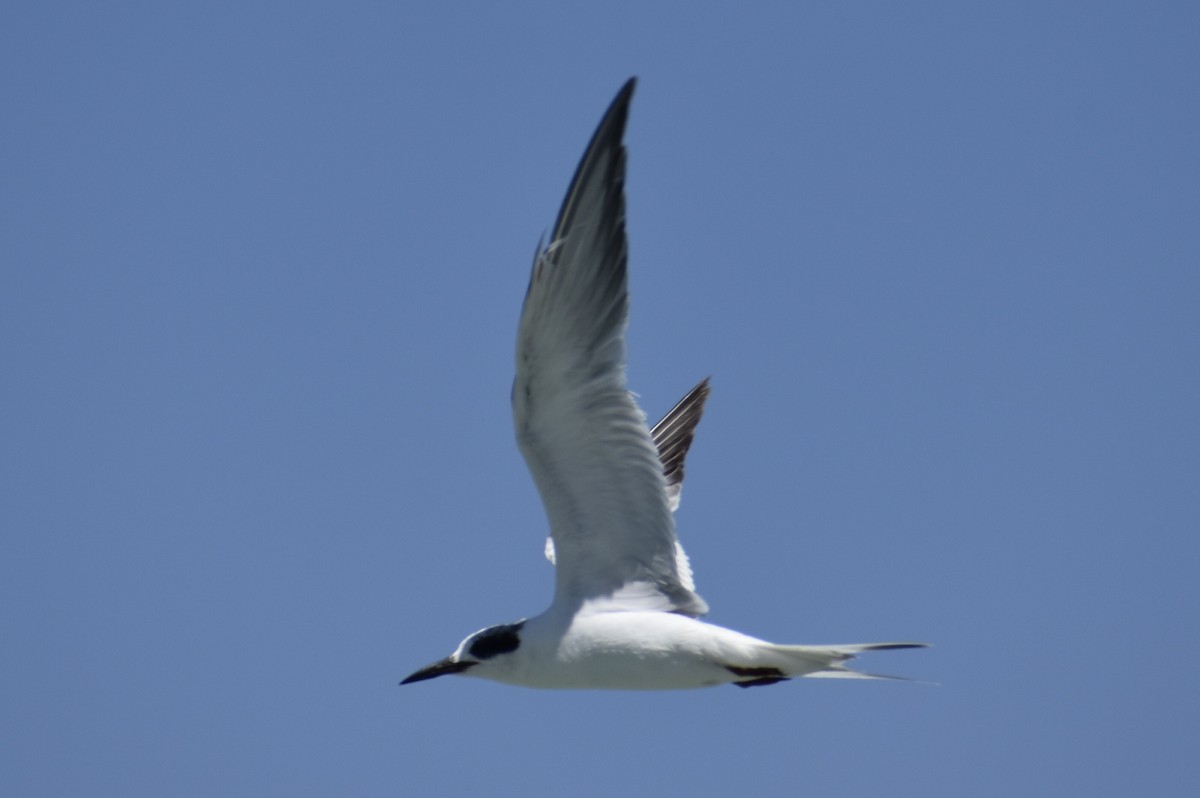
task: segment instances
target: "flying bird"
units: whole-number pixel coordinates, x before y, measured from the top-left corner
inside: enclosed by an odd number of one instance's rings
[[[745,687],[769,685],[798,677],[882,678],[849,669],[845,664],[863,651],[921,647],[920,643],[778,645],[700,620],[709,608],[696,591],[689,562],[676,536],[673,515],[679,501],[686,455],[710,391],[707,379],[699,383],[652,429],[626,386],[627,256],[624,189],[626,158],[623,138],[636,79],[630,79],[619,91],[596,130],[576,170],[548,241],[537,248],[519,323],[512,403],[516,439],[545,506],[550,528],[545,554],[555,566],[555,593],[548,610],[535,617],[485,628],[468,636],[452,654],[409,675],[401,685],[453,674],[536,688],[585,689],[683,689],[729,684]]]

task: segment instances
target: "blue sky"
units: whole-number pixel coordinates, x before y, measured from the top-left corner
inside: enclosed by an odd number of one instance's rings
[[[851,3],[426,5],[9,3],[0,17],[0,366],[0,481],[0,792],[6,795],[766,795],[1195,795],[1200,532],[1200,146],[1200,13],[1194,3]],[[516,322],[534,244],[551,223],[579,154],[617,87],[633,74],[641,78],[630,123],[631,385],[655,418],[707,374],[715,390],[692,453],[678,524],[715,622],[781,642],[933,641],[934,650],[873,655],[865,668],[940,682],[940,686],[802,681],[764,689],[647,694],[534,692],[466,679],[396,685],[477,628],[540,612],[552,592],[541,506],[512,439],[508,399]]]

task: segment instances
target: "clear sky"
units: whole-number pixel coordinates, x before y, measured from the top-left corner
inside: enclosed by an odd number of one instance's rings
[[[0,14],[0,793],[6,796],[521,795],[1105,796],[1198,794],[1200,634],[1200,6],[1194,3],[703,3],[215,3],[8,3]],[[628,132],[632,387],[655,418],[707,374],[714,392],[691,455],[678,525],[714,622],[784,643],[930,640],[935,649],[874,654],[862,666],[941,684],[796,681],[763,689],[638,694],[537,692],[460,678],[396,685],[478,628],[541,612],[553,589],[541,506],[513,441],[508,401],[516,323],[532,254],[607,103],[630,74],[641,78]]]

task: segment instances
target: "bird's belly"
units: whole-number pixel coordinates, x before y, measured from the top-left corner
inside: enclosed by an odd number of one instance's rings
[[[543,638],[541,650],[527,661],[527,666],[509,674],[514,684],[555,689],[599,689],[650,690],[693,689],[729,683],[737,677],[725,666],[727,650],[715,628],[683,616],[659,613],[649,615],[614,613],[578,620],[561,636]]]
[[[631,652],[605,652],[599,651],[576,657],[569,657],[551,660],[530,671],[529,678],[519,682],[530,686],[554,689],[596,689],[641,690],[695,689],[727,683],[733,680],[733,675],[722,666],[695,656],[652,656]]]

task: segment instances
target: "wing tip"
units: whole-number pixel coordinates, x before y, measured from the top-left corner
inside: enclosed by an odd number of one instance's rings
[[[552,243],[563,236],[566,221],[572,210],[574,192],[585,182],[585,178],[601,152],[616,150],[619,154],[617,158],[619,180],[623,183],[624,162],[623,141],[632,99],[638,80],[634,75],[624,83],[606,110],[587,145],[570,182],[567,195],[561,208],[550,239]]]
[[[711,377],[706,377],[695,386],[652,427],[651,434],[659,454],[668,487],[676,486],[682,483],[684,472],[684,461],[694,439],[695,432],[704,410],[705,404],[711,393],[710,384]]]

